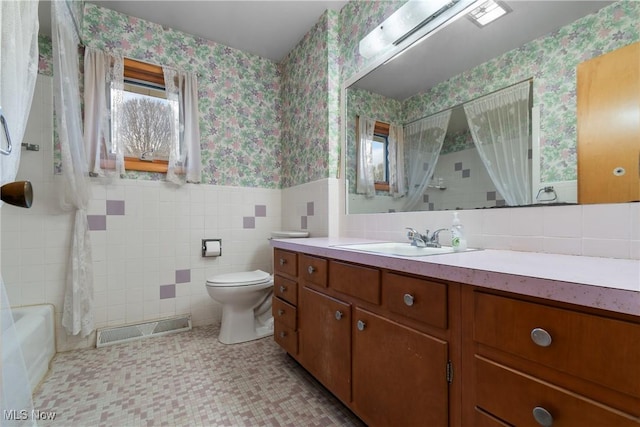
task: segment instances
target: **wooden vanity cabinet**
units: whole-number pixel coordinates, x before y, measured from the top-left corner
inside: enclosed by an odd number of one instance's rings
[[[463,424],[473,425],[634,426],[640,426],[640,323],[610,317],[605,313],[517,296],[492,293],[466,286],[463,295],[463,329],[465,392],[463,396]]]
[[[274,321],[274,340],[290,354],[297,359],[298,351],[297,316],[298,286],[297,282],[298,266],[298,254],[294,252],[278,249],[274,249],[274,284],[272,310]]]
[[[302,254],[298,254],[298,282],[297,317],[298,349],[297,360],[320,382],[370,426],[412,426],[416,425],[447,426],[450,420],[450,391],[451,369],[450,356],[447,284],[390,272],[377,268]]]

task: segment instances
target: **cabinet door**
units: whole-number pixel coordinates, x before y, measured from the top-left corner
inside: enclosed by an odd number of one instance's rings
[[[303,287],[300,294],[298,315],[299,325],[299,344],[300,360],[303,366],[323,384],[345,403],[350,402],[351,394],[351,305],[305,287]]]
[[[578,203],[614,203],[640,200],[640,43],[636,43],[581,63],[578,67],[577,104],[578,143]]]
[[[446,342],[388,320],[360,308],[354,309],[353,354],[353,403],[357,413],[368,424],[374,426],[448,426],[448,387],[447,376],[448,348]]]

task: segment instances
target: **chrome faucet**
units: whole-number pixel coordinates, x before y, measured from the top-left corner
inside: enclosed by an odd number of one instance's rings
[[[416,230],[407,226],[406,228],[408,230],[407,235],[408,239],[411,240],[411,245],[418,247],[428,247],[437,248],[441,247],[439,240],[439,233],[443,231],[447,231],[449,229],[443,228],[439,229],[433,232],[429,238],[429,230],[426,230],[426,233],[424,235],[420,233]]]

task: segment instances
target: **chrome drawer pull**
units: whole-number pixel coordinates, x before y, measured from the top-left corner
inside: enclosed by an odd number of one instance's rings
[[[550,334],[545,330],[541,328],[534,328],[531,332],[531,338],[535,344],[542,347],[546,347],[550,346],[552,342],[552,338]]]
[[[279,335],[281,338],[285,338],[287,336],[286,332],[282,331],[281,331]]]
[[[335,313],[335,317],[337,321],[338,320],[342,319],[343,315],[344,314],[340,311],[336,311]]]
[[[279,289],[280,292],[283,293],[285,292],[287,288],[286,287],[281,285]]]
[[[308,270],[307,268],[309,274],[313,274],[316,270],[313,266],[308,266]]]
[[[542,407],[535,407],[533,410],[533,417],[537,423],[544,427],[551,427],[553,424],[553,417],[549,411]]]
[[[359,331],[363,331],[365,329],[366,325],[365,321],[359,320],[357,322],[357,328]]]
[[[277,313],[278,313],[279,317],[280,316],[284,315],[284,310],[280,309],[279,309]]]
[[[286,259],[282,258],[279,259],[279,264],[282,266],[286,264]]]
[[[405,294],[403,298],[404,300],[405,305],[409,306],[409,307],[413,306],[414,302],[414,297],[410,294]]]

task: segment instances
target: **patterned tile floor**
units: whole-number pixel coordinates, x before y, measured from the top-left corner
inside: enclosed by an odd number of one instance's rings
[[[105,347],[58,354],[52,364],[52,369],[34,395],[34,409],[55,412],[54,421],[38,421],[41,426],[309,426],[363,426],[362,422],[357,418],[278,347],[271,337],[247,343],[226,346],[217,342],[218,326],[206,326],[184,332]]]

